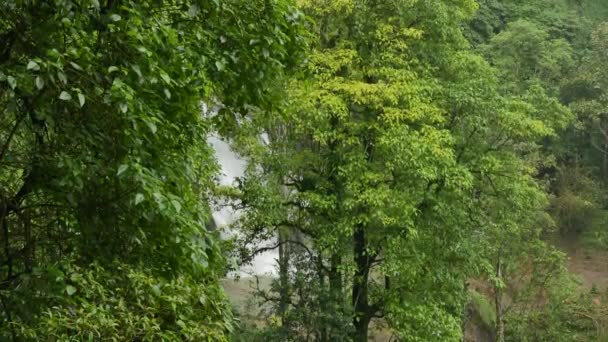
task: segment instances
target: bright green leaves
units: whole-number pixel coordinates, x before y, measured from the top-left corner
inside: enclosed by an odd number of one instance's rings
[[[77,291],[77,290],[74,286],[70,285],[67,285],[65,289],[66,292],[68,296],[70,296],[74,295]]]
[[[217,285],[201,284],[197,279],[187,275],[173,279],[167,279],[159,276],[142,265],[132,265],[114,262],[104,267],[97,262],[81,267],[65,264],[59,265],[69,280],[69,285],[62,286],[63,295],[54,297],[54,305],[45,307],[35,326],[27,325],[20,321],[15,323],[23,335],[35,339],[44,338],[50,330],[58,339],[92,340],[91,336],[106,340],[158,339],[170,341],[185,339],[200,341],[228,341],[225,332],[233,329],[228,321],[222,321],[224,317],[231,317],[230,305],[227,300],[219,296],[220,290]],[[23,297],[28,294],[20,290],[17,295],[31,303],[41,300],[55,281],[49,272],[49,276],[37,275],[30,280],[37,285],[34,297]],[[173,320],[168,328],[163,317],[164,313],[173,315],[179,319],[179,324]],[[73,316],[75,312],[80,315],[76,321]],[[57,283],[63,284],[66,280]]]
[[[463,19],[472,17],[477,7],[473,1],[399,1],[361,2],[345,0],[337,2],[299,1],[301,8],[315,20],[312,27],[317,42],[305,67],[311,76],[305,79],[294,78],[289,87],[289,105],[284,118],[262,120],[263,130],[271,138],[267,150],[248,139],[240,140],[242,149],[251,153],[250,168],[239,184],[239,196],[245,212],[239,223],[246,241],[259,241],[275,235],[288,240],[290,229],[304,237],[312,256],[295,252],[285,261],[301,283],[280,282],[281,290],[314,289],[319,297],[306,298],[306,307],[314,307],[311,318],[291,324],[284,320],[282,329],[296,335],[327,328],[330,334],[335,327],[320,318],[334,307],[343,308],[336,316],[353,314],[363,318],[372,303],[380,303],[390,325],[402,339],[416,341],[461,340],[460,315],[465,300],[463,282],[478,271],[478,263],[486,264],[485,244],[498,232],[526,233],[530,221],[546,203],[543,192],[533,178],[534,164],[521,156],[538,151],[538,142],[568,124],[569,113],[546,93],[530,83],[515,95],[507,94],[498,71],[480,56],[473,54],[462,34]],[[570,47],[559,40],[540,48],[556,52],[529,59],[544,71],[530,78],[549,78],[569,68]],[[333,276],[330,266],[358,286],[327,287],[325,280]],[[303,309],[296,304],[282,309],[295,316]],[[349,295],[367,287],[352,307]],[[384,275],[397,290],[380,284]],[[366,258],[374,260],[374,267],[357,261]],[[360,279],[371,272],[375,279]],[[510,62],[526,62],[514,56]],[[337,298],[331,298],[331,291],[338,291]]]
[[[369,279],[359,286],[369,287],[369,297],[357,300],[381,304],[391,326],[406,340],[455,340],[460,338],[459,314],[449,309],[461,306],[463,299],[459,296],[469,265],[470,233],[477,227],[469,215],[474,207],[472,193],[486,190],[487,177],[506,170],[520,177],[523,170],[509,147],[492,154],[493,133],[528,142],[537,135],[522,132],[539,122],[535,130],[544,133],[542,123],[529,117],[531,111],[522,111],[517,119],[507,116],[506,100],[500,97],[491,67],[480,58],[467,51],[457,20],[472,15],[474,2],[416,2],[388,1],[380,3],[301,1],[306,13],[314,17],[318,43],[305,67],[313,75],[305,80],[295,79],[290,85],[287,118],[266,121],[264,128],[271,138],[266,156],[251,143],[243,148],[257,152],[255,162],[240,185],[241,199],[246,211],[239,223],[249,242],[293,229],[304,236],[319,257],[299,256],[292,266],[308,283],[288,285],[313,288],[323,293],[329,289],[315,278],[306,278],[306,274],[318,272],[332,278],[331,272],[312,265],[332,265],[354,282],[362,274],[377,272],[379,279],[386,275],[399,291],[392,291]],[[343,308],[342,315],[362,308],[348,306],[348,295],[358,289],[339,288],[343,297],[328,305]],[[382,255],[373,271],[355,260],[371,255]],[[314,315],[322,316],[328,309],[311,298],[307,304],[315,307]],[[514,126],[522,121],[527,128],[504,130],[501,119]],[[421,291],[430,299],[413,306],[411,302]],[[305,321],[302,329],[317,329],[313,322]],[[485,174],[479,175],[480,164]],[[364,237],[353,243],[361,233]]]

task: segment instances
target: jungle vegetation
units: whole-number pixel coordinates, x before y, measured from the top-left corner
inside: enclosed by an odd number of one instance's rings
[[[398,341],[483,341],[471,332],[483,330],[488,341],[605,341],[608,337],[608,289],[583,287],[568,267],[567,257],[555,241],[568,237],[592,250],[608,249],[608,1],[588,0],[2,0],[0,10],[0,341],[368,341],[385,334]],[[263,309],[253,318],[233,306],[219,282],[260,253],[277,249],[277,273],[267,288],[257,288],[253,299]],[[231,186],[220,186],[216,180],[221,171],[207,137],[218,134],[248,163],[244,175]],[[228,238],[213,227],[211,214],[219,200],[239,214]]]

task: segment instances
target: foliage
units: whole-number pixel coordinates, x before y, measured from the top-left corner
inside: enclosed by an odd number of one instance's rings
[[[42,271],[36,270],[22,280],[21,287],[10,295],[15,304],[28,302],[39,306],[40,317],[29,320],[27,315],[17,315],[20,319],[13,322],[14,328],[25,339],[37,340],[43,338],[71,341],[94,340],[158,340],[215,341],[225,339],[224,332],[231,330],[228,307],[219,288],[198,282],[196,278],[186,275],[168,280],[159,277],[145,267],[114,263],[106,269],[96,263],[81,268],[71,263],[63,263]]]
[[[582,169],[570,166],[568,169],[565,168],[558,170],[555,182],[556,193],[552,200],[550,212],[555,219],[562,233],[580,231],[585,227],[590,230],[596,219],[598,204],[602,202],[603,195],[600,192],[600,186],[589,173]]]
[[[597,210],[593,213],[591,221],[587,229],[586,228],[581,237],[582,245],[588,248],[603,250],[608,250],[608,231],[606,228],[608,221],[608,211],[599,209],[601,210]]]
[[[498,34],[491,38],[487,48],[490,58],[503,73],[502,79],[509,80],[513,83],[537,78],[547,82],[557,83],[562,76],[568,73],[574,64],[572,47],[564,38],[551,39],[548,32],[534,23],[521,19],[508,24],[506,28]]]
[[[471,300],[486,324],[496,326],[497,341],[568,341],[605,339],[604,294],[573,295],[577,285],[565,274],[564,255],[542,239],[557,228],[562,232],[582,232],[586,244],[604,246],[605,189],[608,178],[608,88],[606,2],[570,0],[395,0],[373,1],[341,0],[165,0],[161,1],[99,0],[0,1],[0,340],[272,340],[367,341],[370,326],[384,326],[402,341],[460,341],[467,302]],[[233,314],[217,280],[226,273],[225,250],[230,247],[241,263],[249,263],[258,253],[278,249],[277,278],[255,295],[265,322],[241,322],[251,317]],[[235,188],[216,186],[218,167],[207,139],[211,131],[227,139],[249,164]],[[236,240],[224,243],[209,224],[211,200],[227,196],[238,213]],[[465,286],[471,277],[490,285],[493,304]]]
[[[299,16],[286,1],[79,1],[4,1],[0,2],[0,207],[1,254],[0,269],[2,301],[0,340],[100,339],[129,340],[226,340],[233,324],[217,279],[223,274],[223,257],[215,234],[205,228],[207,201],[217,167],[205,137],[213,124],[201,115],[201,103],[219,103],[236,114],[254,107],[273,108],[273,90],[284,73],[297,64],[305,41]],[[214,120],[226,130],[234,119],[220,114]]]
[[[308,336],[323,341],[344,339],[343,332],[352,331],[351,340],[366,340],[370,321],[382,316],[396,335],[407,341],[454,341],[462,339],[461,319],[466,299],[465,279],[493,268],[489,253],[505,246],[519,262],[531,245],[516,247],[523,241],[537,247],[542,230],[532,226],[547,204],[542,188],[533,177],[536,159],[527,156],[540,155],[538,141],[568,124],[571,114],[534,82],[515,94],[503,94],[497,72],[478,55],[472,54],[459,26],[474,13],[475,4],[469,1],[445,2],[388,1],[380,3],[301,1],[301,7],[313,20],[317,41],[307,65],[307,78],[294,80],[289,89],[289,105],[282,120],[276,117],[255,122],[269,140],[261,147],[256,140],[240,137],[236,141],[250,162],[246,175],[239,183],[235,206],[244,212],[235,226],[243,233],[239,253],[245,263],[258,252],[279,247],[279,278],[273,296],[262,296],[273,304],[285,336]],[[267,248],[258,248],[265,241],[278,239]]]
[[[605,294],[599,294],[591,292],[583,293],[577,293],[577,285],[571,278],[563,277],[548,283],[543,297],[526,304],[522,307],[516,308],[508,318],[507,341],[603,341],[606,336],[606,315],[603,305],[606,299]]]

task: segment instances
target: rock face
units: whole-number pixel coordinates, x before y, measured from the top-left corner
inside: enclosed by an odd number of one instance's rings
[[[479,313],[472,305],[468,305],[467,310],[467,321],[464,328],[464,342],[494,342],[495,338],[492,329],[485,324],[482,319]]]

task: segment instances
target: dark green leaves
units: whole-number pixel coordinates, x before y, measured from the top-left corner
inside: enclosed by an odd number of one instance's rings
[[[0,340],[90,339],[127,340],[227,340],[232,319],[216,278],[223,273],[223,260],[214,233],[205,230],[207,199],[218,169],[206,140],[211,124],[201,114],[201,103],[224,103],[234,119],[235,109],[270,109],[277,101],[269,88],[281,88],[279,80],[288,64],[297,64],[302,47],[303,23],[285,20],[291,10],[287,1],[94,1],[64,1],[36,4],[0,0],[0,188],[0,208],[10,208],[9,212],[0,210],[0,225],[10,232],[0,257],[0,273],[8,303],[2,312],[13,312],[13,323],[0,313]],[[32,271],[62,267],[64,274],[79,274],[67,284],[63,278],[49,282]],[[254,37],[266,41],[266,53],[252,53],[248,43]],[[9,327],[21,324],[15,337]],[[229,128],[235,129],[237,121],[232,119]]]

